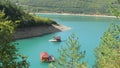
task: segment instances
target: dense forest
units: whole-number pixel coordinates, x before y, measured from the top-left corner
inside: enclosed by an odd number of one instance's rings
[[[16,3],[17,5],[22,6],[25,11],[32,12],[51,12],[64,13],[62,12],[67,13],[74,13],[89,14],[104,14],[111,15],[110,8],[111,5],[116,8],[119,9],[120,9],[120,5],[118,4],[118,0],[10,0],[13,2],[11,3]]]
[[[5,17],[2,18],[6,18],[7,16],[7,20],[10,20],[14,22],[15,25],[17,20],[18,27],[22,28],[25,27],[35,26],[42,25],[51,25],[52,23],[56,24],[56,22],[49,19],[50,18],[45,18],[34,16],[31,15],[23,11],[23,9],[19,6],[18,6],[15,4],[11,4],[11,2],[10,1],[6,1],[2,0],[4,1],[0,1],[0,10],[3,10],[5,14]]]

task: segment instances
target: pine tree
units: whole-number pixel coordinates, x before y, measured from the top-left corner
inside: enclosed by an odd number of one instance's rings
[[[102,37],[100,45],[95,49],[96,61],[95,68],[120,68],[120,26],[118,25],[112,24],[104,34],[104,36]]]
[[[56,62],[49,65],[50,67],[51,68],[87,68],[87,64],[84,62],[80,62],[80,61],[85,55],[85,50],[84,52],[80,51],[80,45],[78,41],[78,37],[77,39],[73,33],[68,39],[66,45],[67,46],[61,47],[62,48],[58,50],[59,54],[60,55],[58,60],[56,60]]]
[[[5,16],[5,15],[4,11],[0,11],[0,68],[28,68],[29,66],[29,64],[26,60],[27,57],[20,54],[19,54],[17,49],[13,40],[13,35],[15,27],[15,25],[11,22],[13,21],[9,21],[4,18]]]

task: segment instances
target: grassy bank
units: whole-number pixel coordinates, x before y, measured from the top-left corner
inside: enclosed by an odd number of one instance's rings
[[[5,15],[6,14],[4,18],[6,18],[8,20],[14,21],[13,22],[15,25],[17,20],[18,21],[20,22],[16,24],[18,24],[18,28],[21,28],[34,26],[47,25],[56,24],[56,22],[48,18],[39,17],[31,15],[27,13],[25,13],[21,7],[14,4],[10,4],[12,3],[9,1],[0,1],[0,10],[4,10]]]

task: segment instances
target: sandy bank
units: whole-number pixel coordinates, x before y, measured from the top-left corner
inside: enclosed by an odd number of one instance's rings
[[[34,37],[39,36],[52,33],[57,32],[68,30],[71,29],[69,27],[61,25],[58,25],[52,24],[52,26],[49,25],[41,26],[29,27],[25,28],[17,29],[14,35],[15,40],[16,39],[20,39]]]
[[[64,15],[69,15],[82,16],[89,16],[102,17],[109,17],[116,18],[116,16],[112,16],[104,15],[92,14],[80,14],[68,13],[34,13],[36,14],[51,14]],[[32,14],[33,14],[33,13],[29,13]]]

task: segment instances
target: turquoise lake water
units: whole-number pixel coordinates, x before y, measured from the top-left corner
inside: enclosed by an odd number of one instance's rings
[[[89,68],[92,68],[92,64],[93,65],[95,60],[94,53],[94,48],[95,48],[99,45],[100,41],[100,37],[101,38],[103,34],[107,29],[110,24],[110,23],[117,22],[115,23],[120,22],[114,18],[99,17],[87,16],[82,16],[66,15],[50,14],[38,14],[41,16],[50,18],[61,24],[65,25],[69,27],[71,27],[71,29],[66,31],[54,33],[38,37],[29,38],[27,39],[17,40],[16,42],[20,44],[16,46],[19,50],[19,52],[27,56],[28,56],[28,60],[30,63],[30,68],[48,68],[48,64],[50,63],[44,63],[40,62],[40,54],[42,51],[46,51],[47,52],[51,55],[54,55],[56,59],[57,57],[58,59],[59,54],[58,53],[58,48],[59,48],[64,45],[65,45],[65,41],[63,42],[49,42],[48,40],[52,39],[55,36],[61,36],[62,40],[67,40],[68,36],[70,36],[73,32],[79,39],[79,41],[81,45],[81,50],[86,51],[86,54],[84,59],[87,63],[88,61]]]

